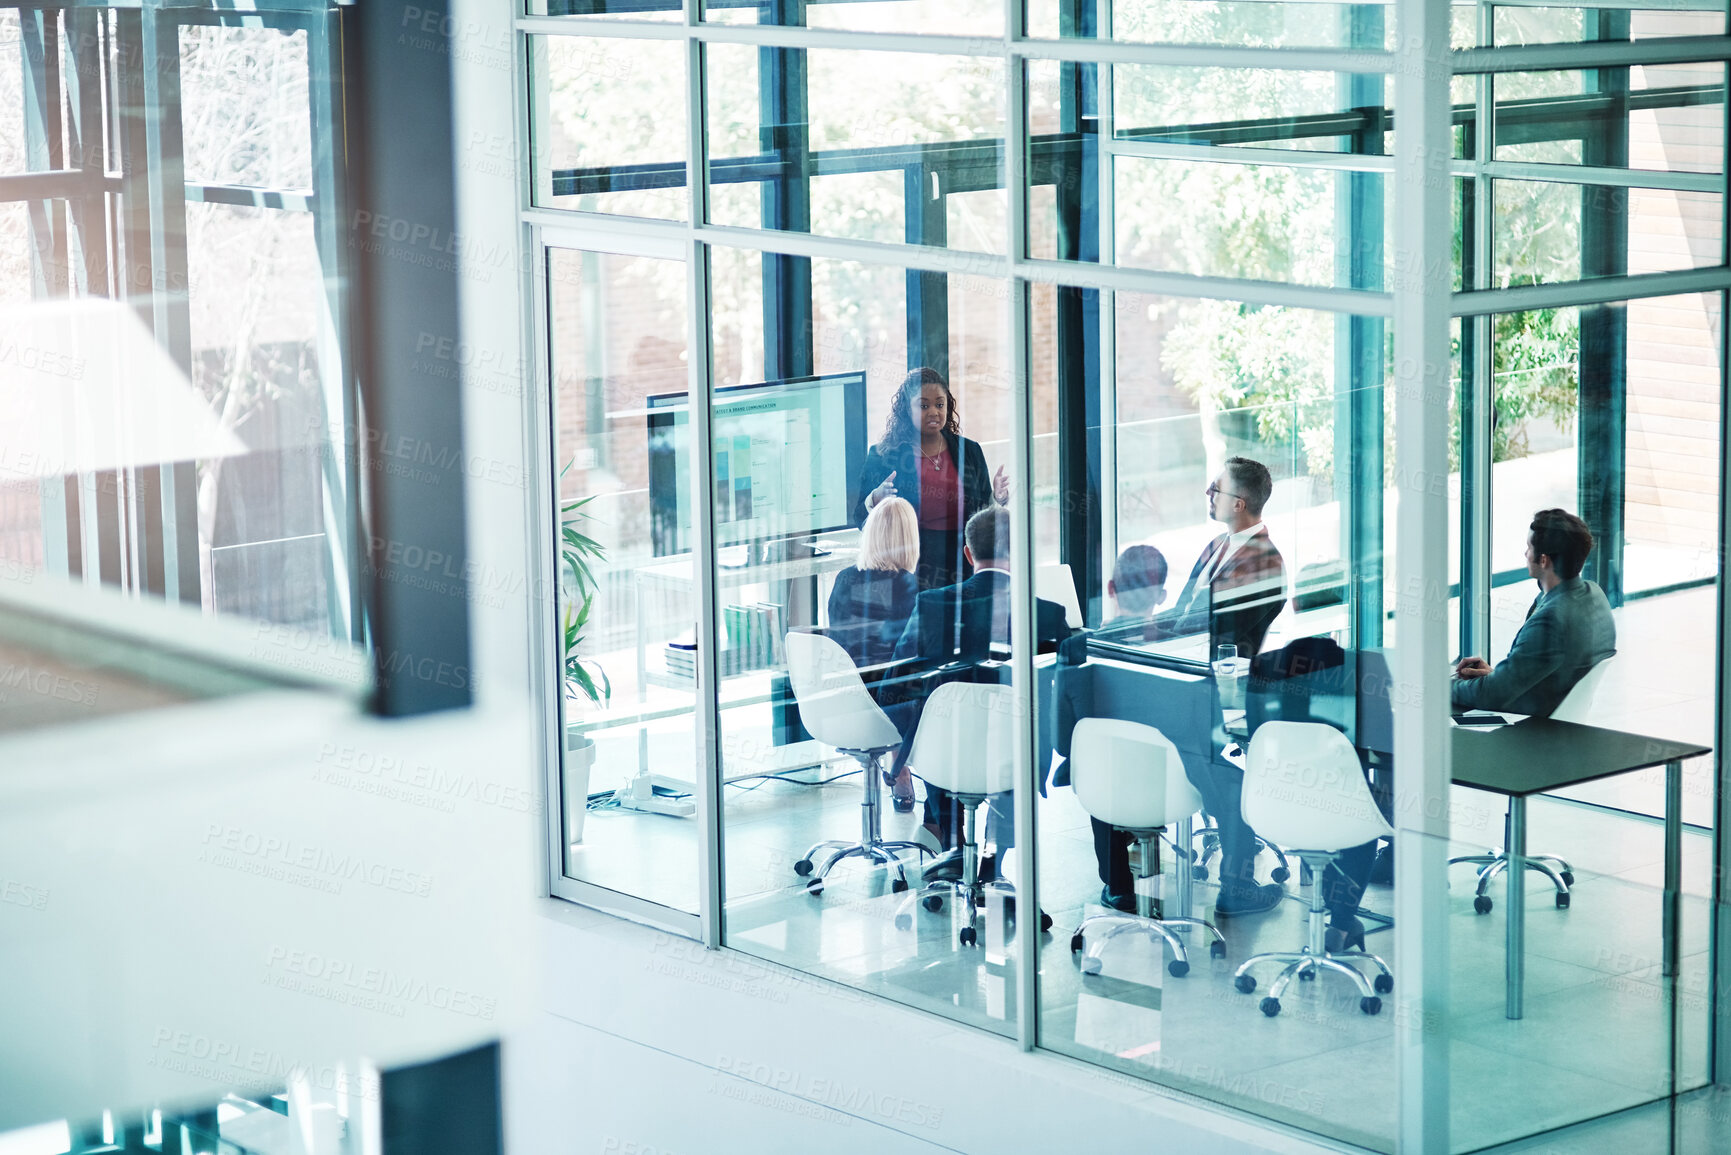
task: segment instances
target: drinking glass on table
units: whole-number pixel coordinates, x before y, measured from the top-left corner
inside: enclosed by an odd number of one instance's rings
[[[1245,710],[1244,697],[1244,679],[1249,663],[1239,658],[1236,644],[1224,643],[1217,646],[1213,666],[1223,713],[1241,713]]]

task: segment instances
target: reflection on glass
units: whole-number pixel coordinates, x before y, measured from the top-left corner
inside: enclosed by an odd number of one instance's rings
[[[1724,73],[1723,65],[1697,64],[1627,68],[1620,84],[1610,85],[1595,72],[1511,73],[1495,77],[1495,159],[1560,164],[1589,164],[1663,171],[1716,173],[1723,165]]]
[[[1493,10],[1494,43],[1499,46],[1510,45],[1575,42],[1629,38],[1708,36],[1723,34],[1725,27],[1724,4],[1691,5],[1691,10],[1630,10],[1618,8],[1570,7],[1543,7],[1520,5],[1497,5]],[[1456,5],[1454,11],[1474,12],[1473,5]]]
[[[179,30],[181,62],[182,131],[185,143],[185,175],[188,180],[278,188],[308,189],[311,185],[311,146],[307,33],[297,30],[286,34],[272,29],[188,25]]]
[[[1721,199],[1720,194],[1606,186],[1502,180],[1494,181],[1493,287],[1506,287],[1618,275],[1670,271],[1713,266],[1720,263]]]
[[[1383,152],[1386,128],[1386,101],[1362,102],[1367,93],[1347,94],[1335,73],[1273,70],[1138,66],[1119,66],[1113,70],[1115,134],[1119,139],[1151,142],[1349,152]],[[1386,88],[1386,78],[1377,77],[1372,83]]]
[[[695,571],[692,564],[689,497],[691,446],[672,427],[687,394],[685,266],[678,262],[553,249],[548,257],[556,441],[560,471],[560,627],[566,730],[562,777],[566,875],[681,911],[696,912],[698,892],[695,767],[699,766],[693,711],[697,655]]]
[[[678,22],[683,21],[683,6],[680,0],[529,0],[529,14],[581,18],[587,21],[625,20],[641,21]]]
[[[999,251],[1003,249],[1003,69],[996,59],[895,53],[769,49],[714,44],[708,48],[710,217],[714,224],[781,229],[884,242]]]
[[[1098,18],[1090,5],[1075,9],[1056,0],[1028,0],[1029,35],[1042,38],[1069,37],[1095,38],[1105,36],[1097,20],[1110,19],[1111,38],[1128,41],[1282,47],[1393,48],[1393,22],[1389,19],[1385,32],[1381,12],[1365,6],[1272,0],[1221,0],[1203,5],[1184,0],[1114,0],[1105,14]]]
[[[704,0],[702,7],[704,19],[721,23],[799,25],[815,28],[844,29],[852,31],[1002,37],[1005,16],[1003,0],[851,0],[847,3],[788,3],[783,0]]]
[[[686,135],[684,50],[678,42],[556,36],[530,36],[535,186],[536,205],[666,219],[685,220],[690,210],[685,178]]]

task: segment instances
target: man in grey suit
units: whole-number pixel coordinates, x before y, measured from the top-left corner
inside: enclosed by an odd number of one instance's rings
[[[1457,664],[1451,698],[1455,710],[1482,709],[1546,717],[1556,710],[1577,682],[1598,663],[1615,654],[1615,627],[1605,594],[1596,584],[1579,577],[1594,540],[1583,520],[1560,509],[1539,510],[1531,523],[1526,556],[1528,571],[1541,588],[1505,659],[1493,668],[1480,657],[1467,657]]]

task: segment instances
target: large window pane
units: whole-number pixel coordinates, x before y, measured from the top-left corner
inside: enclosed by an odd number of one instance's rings
[[[1717,173],[1723,168],[1724,69],[1721,65],[1693,64],[1609,70],[1506,74],[1495,77],[1495,159],[1560,164],[1590,164],[1661,171]]]
[[[303,189],[311,186],[311,146],[307,36],[304,31],[282,32],[269,29],[190,25],[180,29],[182,117],[187,181]]]
[[[653,405],[682,413],[687,381],[685,266],[679,262],[557,249],[548,252],[550,346],[562,535],[559,560],[560,630],[567,740],[562,763],[565,875],[682,911],[696,912],[698,900],[695,721],[696,595],[687,501],[679,489],[690,475],[691,447],[650,419]]]
[[[1010,741],[1008,712],[985,723],[1007,729],[995,739],[971,732],[967,757],[951,747],[944,709],[922,710],[933,671],[949,662],[931,648],[947,638],[940,591],[974,570],[958,552],[965,516],[993,506],[991,474],[1009,463],[1010,363],[1003,346],[1005,293],[988,278],[923,274],[896,267],[797,259],[724,249],[714,253],[715,330],[718,365],[712,456],[722,645],[721,734],[728,945],[1003,1033],[1014,1033],[1015,965],[1000,893],[977,918],[953,895],[929,908],[916,903],[927,853],[909,845],[890,848],[901,866],[852,855],[838,859],[819,885],[828,857],[856,840],[956,845],[939,787],[958,766],[967,771],[980,741]],[[953,398],[963,439],[925,459],[920,428],[891,409],[910,362],[929,368],[925,396]],[[1013,842],[1008,794],[979,809],[976,833],[993,869]],[[987,646],[1008,647],[1008,632],[991,629],[988,593],[979,646],[965,666],[983,680],[956,689],[986,697],[1010,692],[1008,685],[985,684]],[[878,731],[863,737],[848,731],[812,662],[841,684],[866,673],[849,700]],[[766,305],[782,286],[810,277],[810,327]],[[912,503],[872,513],[874,527],[906,515],[898,530],[859,529],[864,504],[892,491]],[[915,733],[928,734],[894,785],[879,777]],[[866,769],[849,753],[863,744],[882,755]],[[918,800],[908,811],[893,807],[897,793]],[[926,292],[942,294],[917,312],[912,305]],[[899,654],[909,661],[892,669],[884,663]]]
[[[1225,0],[1201,5],[1183,0],[1114,0],[1109,9],[1111,36],[1118,40],[1169,43],[1195,43],[1279,47],[1383,47],[1385,34],[1392,47],[1393,19],[1384,20],[1380,9],[1368,6],[1271,0]],[[1079,17],[1057,0],[1030,0],[1028,7],[1029,34],[1040,38],[1105,36],[1088,7]]]
[[[708,49],[711,223],[781,229],[884,242],[1002,251],[1003,230],[989,223],[1003,212],[1003,78],[1001,62],[993,59],[892,53],[764,49],[715,44]]]
[[[686,128],[683,47],[677,42],[547,36],[530,36],[534,197],[536,205],[678,220],[688,217],[689,201],[685,182]]]
[[[1721,263],[1721,194],[1525,181],[1494,180],[1493,286],[1504,287],[1716,266]]]
[[[845,29],[854,31],[1002,37],[1005,14],[1003,0],[852,0],[846,3],[787,4],[768,0],[705,0],[702,7],[705,20],[737,24],[802,24],[810,28]]]

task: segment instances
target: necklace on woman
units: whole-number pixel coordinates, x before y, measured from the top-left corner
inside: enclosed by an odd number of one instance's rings
[[[929,463],[932,470],[937,471],[941,471],[942,465],[942,460],[947,451],[947,447],[942,447],[934,454],[929,455],[925,454],[923,449],[920,450],[922,459]]]

